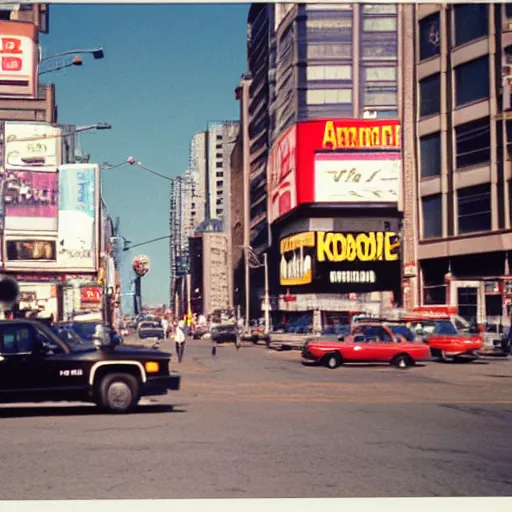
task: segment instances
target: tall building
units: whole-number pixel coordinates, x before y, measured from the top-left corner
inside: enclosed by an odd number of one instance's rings
[[[510,4],[416,5],[416,56],[417,119],[418,201],[417,205],[419,233],[417,252],[418,264],[411,267],[411,275],[417,276],[419,283],[417,298],[422,305],[450,305],[457,308],[459,314],[469,320],[499,322],[510,313],[512,301],[512,280],[510,273],[512,243],[510,199],[512,195],[510,150],[511,118],[510,109],[512,50],[512,8]]]
[[[250,150],[243,167],[249,178],[250,245],[260,254],[267,249],[274,321],[309,316],[312,323],[323,326],[362,308],[376,311],[401,301],[401,258],[399,237],[402,222],[401,141],[399,114],[404,77],[401,72],[401,44],[405,15],[412,7],[383,4],[252,4],[248,18],[247,69],[251,82],[247,119]],[[250,316],[261,315],[264,281],[262,268],[251,271]],[[351,252],[332,253],[339,242]]]
[[[230,225],[230,183],[231,153],[237,137],[239,126],[239,121],[223,121],[219,122],[208,122],[206,130],[195,134],[191,139],[189,158],[189,169],[182,175],[177,177],[172,186],[170,202],[170,226],[171,306],[180,313],[187,312],[193,291],[190,276],[197,264],[191,265],[190,240],[200,226],[211,225],[210,221],[215,221],[215,225],[223,230]],[[229,254],[226,261],[226,273],[231,277],[231,255]],[[227,247],[231,248],[231,234],[228,230],[225,234]],[[205,265],[211,265],[208,252],[203,260]],[[205,305],[212,305],[213,301],[207,300]],[[231,292],[229,292],[229,304],[231,301]],[[230,284],[226,289],[231,290]]]
[[[230,164],[231,152],[235,142],[239,127],[239,121],[221,121],[219,122],[208,122],[206,134],[207,134],[207,169],[206,184],[205,188],[206,192],[206,215],[207,219],[214,219],[223,221],[229,225],[230,171]]]
[[[194,186],[192,190],[193,192],[193,200],[191,204],[191,217],[194,224],[197,225],[203,221],[207,216],[206,207],[206,191],[207,169],[207,149],[206,145],[207,137],[207,133],[203,131],[195,134],[192,138],[190,146],[189,159],[189,168]]]

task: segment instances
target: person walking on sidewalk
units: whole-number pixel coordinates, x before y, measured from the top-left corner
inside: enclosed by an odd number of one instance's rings
[[[175,343],[176,351],[179,363],[181,363],[183,356],[185,348],[186,337],[185,330],[185,324],[184,320],[180,320],[177,325],[175,331]]]

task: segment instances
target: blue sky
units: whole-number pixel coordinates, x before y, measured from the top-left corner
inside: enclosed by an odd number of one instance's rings
[[[80,137],[82,149],[91,155],[91,161],[117,164],[132,156],[147,166],[169,176],[181,174],[187,168],[190,139],[194,133],[204,129],[208,120],[239,119],[239,107],[234,96],[234,90],[245,67],[247,4],[229,5],[53,5],[50,9],[50,33],[40,38],[44,56],[62,51],[103,46],[106,58],[94,61],[91,55],[83,55],[84,66],[65,69],[42,76],[43,81],[56,83],[59,123],[83,125],[106,121],[112,125],[112,130],[86,133]],[[103,172],[104,196],[112,215],[121,217],[121,233],[134,243],[167,235],[169,231],[169,183],[133,165]],[[142,281],[144,303],[169,303],[169,241],[165,240],[139,248],[151,261],[151,271]]]

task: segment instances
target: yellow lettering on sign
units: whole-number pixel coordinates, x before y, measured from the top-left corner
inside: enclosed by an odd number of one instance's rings
[[[400,148],[400,125],[395,123],[382,125],[372,125],[372,123],[362,122],[357,126],[336,126],[334,121],[327,121],[325,124],[322,144],[322,148],[335,150],[339,149],[383,147],[384,148]]]
[[[323,147],[327,147],[330,146],[334,148],[335,146],[336,148],[337,142],[336,133],[334,128],[334,124],[332,121],[328,121],[325,126],[324,132],[323,143],[322,142]]]
[[[293,251],[298,248],[303,247],[315,247],[315,232],[304,232],[306,233],[301,233],[285,238],[280,241],[280,253],[283,254]]]
[[[353,234],[332,233],[318,232],[317,247],[317,261],[340,262],[345,261],[352,262],[357,260],[362,262],[377,261],[395,261],[399,259],[399,255],[398,250],[400,246],[400,242],[396,233],[392,232],[376,232]]]

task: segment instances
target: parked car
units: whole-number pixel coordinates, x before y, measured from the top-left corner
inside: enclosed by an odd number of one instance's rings
[[[430,359],[430,349],[423,344],[407,342],[402,336],[394,334],[391,328],[381,323],[366,323],[354,326],[349,336],[340,336],[337,341],[317,339],[305,342],[302,351],[302,360],[304,364],[313,363],[323,365],[333,369],[345,363],[389,363],[399,368],[407,368],[419,361]]]
[[[142,396],[166,395],[169,390],[179,390],[181,381],[180,376],[170,371],[171,354],[139,347],[116,346],[110,343],[103,345],[69,343],[49,327],[36,320],[0,320],[0,403],[62,401],[75,401],[90,402],[115,413],[125,413],[132,410]]]
[[[139,339],[155,338],[162,341],[165,337],[163,326],[158,322],[154,321],[143,321],[138,324],[137,333]]]

